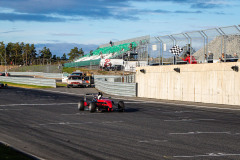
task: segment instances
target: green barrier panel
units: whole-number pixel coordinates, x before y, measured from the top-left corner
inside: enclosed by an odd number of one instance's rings
[[[104,47],[105,48],[100,48],[92,52],[92,54],[89,53],[78,59],[74,59],[77,60],[78,60],[85,57],[89,57],[102,54],[107,54],[114,53],[114,56],[113,57],[109,57],[111,58],[115,57],[124,53],[125,52],[129,51],[130,50],[129,45],[132,43],[133,48],[138,46],[140,42],[138,40],[137,42],[126,43],[114,46]],[[99,61],[98,64],[100,63],[100,60],[92,60],[88,61],[84,61],[78,62],[67,63],[63,65],[67,67],[70,66],[68,67],[82,66],[86,66],[90,65],[90,62],[96,63],[95,62]],[[124,51],[121,50],[124,49]]]
[[[100,63],[100,59],[96,60],[84,61],[78,62],[66,63],[65,62],[64,67],[69,67],[67,68],[72,67],[80,67],[94,65],[99,65]]]

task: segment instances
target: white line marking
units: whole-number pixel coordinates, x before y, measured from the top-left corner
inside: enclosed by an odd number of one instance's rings
[[[108,123],[106,124],[113,123],[122,123],[124,121],[105,121],[101,123],[105,124]]]
[[[165,120],[163,121],[170,122],[179,122],[192,121],[215,121],[215,119],[182,119],[178,120]]]
[[[40,126],[55,125],[77,125],[90,124],[94,124],[92,123],[99,124],[110,124],[117,123],[121,123],[124,121],[106,121],[102,122],[97,122],[99,123],[95,122],[82,122],[78,123],[74,122],[61,122],[51,123],[41,124],[37,124]]]
[[[163,121],[170,122],[181,122],[190,121],[194,121],[191,119],[183,119],[179,120],[165,120]]]
[[[43,99],[39,98],[41,99],[36,99],[33,101],[44,101],[57,100],[52,98],[53,99],[45,99],[41,98]]]
[[[225,110],[240,111],[240,109],[228,108],[221,108],[217,107],[203,106],[196,105],[182,104],[170,103],[164,102],[148,101],[141,100],[127,99],[125,100],[129,100],[139,102],[151,103],[156,104],[163,104],[170,105],[181,106],[185,106],[199,108],[214,109]],[[120,98],[112,97],[114,99],[121,99],[121,100],[124,98]]]
[[[11,111],[14,110],[12,111],[18,110],[16,111],[22,110],[24,109],[0,109],[0,111]]]
[[[82,94],[72,93],[59,91],[45,90],[39,89],[39,90],[47,92],[59,93],[64,94],[72,95],[79,96],[77,95],[81,96],[84,96],[86,94]]]
[[[168,140],[142,140],[137,142],[142,143],[151,143],[155,142],[159,143],[164,142],[168,142]]]
[[[127,104],[139,104],[139,102],[137,102],[136,102],[127,101],[123,103]],[[144,104],[149,102],[142,102],[140,103],[144,103]]]
[[[208,153],[204,155],[199,155],[185,156],[174,156],[172,157],[179,158],[187,158],[202,157],[217,157],[232,156],[240,156],[240,154],[232,154],[218,153]]]
[[[200,121],[215,121],[217,119],[197,119]]]
[[[53,125],[79,125],[92,123],[94,122],[84,122],[78,123],[64,122],[59,122],[57,123],[51,123],[43,124],[39,124],[40,126]]]
[[[226,132],[203,132],[195,131],[197,132],[193,132],[179,133],[168,133],[171,135],[188,135],[201,134],[231,134],[231,132],[230,131]]]
[[[60,115],[67,116],[77,116],[82,115],[86,116],[91,115],[101,115],[105,113],[92,113],[86,114],[88,113],[76,113],[74,114],[62,114]]]
[[[185,113],[195,113],[198,112],[196,113],[200,112],[204,112],[202,111],[167,111],[167,112],[161,109],[156,109],[159,111],[163,111],[160,113],[174,113],[178,114]]]
[[[75,105],[79,103],[47,103],[45,104],[12,104],[0,105],[0,107],[13,106],[37,106],[52,105]]]
[[[127,100],[138,102],[150,103],[163,104],[169,105],[184,106],[199,108],[213,109],[226,110],[236,111],[240,111],[240,109],[228,108],[226,108],[213,107],[205,106],[194,105],[184,104],[178,104],[174,103],[160,102],[153,101],[137,100],[128,98],[124,99]],[[65,94],[74,95],[84,96],[86,94],[81,94],[71,93],[58,91],[44,90],[40,90],[42,91],[49,92],[53,92]],[[124,98],[113,97],[111,98],[116,99],[124,100],[123,99]]]

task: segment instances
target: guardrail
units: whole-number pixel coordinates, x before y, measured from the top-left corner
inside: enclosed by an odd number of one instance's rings
[[[116,82],[112,81],[112,78],[121,78],[121,76],[100,76],[96,75],[98,76],[94,76],[95,88],[96,88],[108,94],[115,95],[131,97],[136,97],[137,95],[137,85],[136,83],[132,83]]]
[[[128,75],[124,76],[120,75],[94,75],[95,80],[96,79],[98,78],[98,79],[100,78],[110,82],[120,82],[131,83],[135,83],[135,74],[133,75]]]
[[[61,79],[62,78],[62,74],[60,73],[50,73],[36,72],[9,72],[11,76],[12,75],[20,75],[35,76],[41,76],[47,78],[54,78],[59,79],[57,78]]]
[[[9,82],[20,84],[34,85],[41,86],[48,86],[56,88],[56,80],[54,79],[47,79],[37,78],[33,78],[17,77],[10,77],[0,76],[0,81]]]

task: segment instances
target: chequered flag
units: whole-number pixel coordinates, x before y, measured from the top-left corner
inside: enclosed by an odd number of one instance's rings
[[[179,54],[184,50],[177,45],[174,46],[168,51],[175,55],[179,56]]]

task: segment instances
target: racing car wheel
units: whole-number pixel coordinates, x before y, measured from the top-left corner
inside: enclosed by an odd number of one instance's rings
[[[84,111],[84,101],[82,100],[80,100],[78,104],[78,110],[83,111]]]
[[[125,110],[125,106],[123,101],[119,101],[118,104],[118,111],[120,112],[124,112]]]
[[[89,111],[91,112],[95,112],[96,111],[96,107],[95,103],[91,102],[89,105]]]

